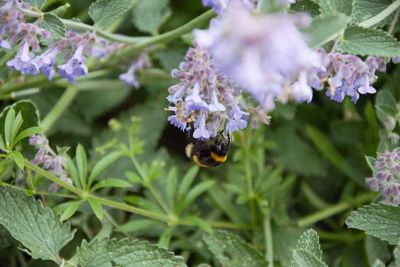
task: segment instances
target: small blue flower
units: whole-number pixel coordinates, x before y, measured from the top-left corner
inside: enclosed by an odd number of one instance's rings
[[[48,50],[41,55],[36,59],[37,65],[38,65],[41,72],[50,80],[52,80],[55,74],[55,72],[54,67],[56,62],[56,58],[59,52],[59,49],[55,48],[49,48]]]
[[[193,137],[197,139],[208,139],[210,138],[210,134],[208,130],[206,128],[206,116],[207,116],[205,112],[201,112],[199,117],[195,123],[195,127],[196,127],[195,131],[193,133]]]
[[[21,45],[20,49],[15,57],[11,60],[7,62],[7,66],[11,69],[17,70],[18,71],[22,73],[20,74],[26,75],[31,74],[36,76],[39,72],[39,68],[30,54],[29,46],[28,42],[23,42],[22,47]]]
[[[85,65],[86,61],[86,57],[84,56],[83,55],[83,47],[79,45],[74,54],[68,61],[68,62],[60,66],[59,67],[59,71],[60,75],[66,79],[71,83],[74,84],[76,83],[76,79],[83,76],[87,76],[88,72],[87,66]]]
[[[169,122],[174,126],[178,128],[183,131],[185,131],[187,128],[187,124],[186,122],[179,119],[177,115],[171,115],[167,117],[168,122]]]
[[[204,101],[200,95],[200,86],[198,82],[196,83],[195,83],[190,94],[185,98],[185,101],[187,110],[192,111],[192,110],[207,111],[208,109],[208,104]]]
[[[9,49],[11,49],[11,45],[8,41],[4,40],[0,40],[0,48]]]
[[[119,79],[123,81],[126,86],[131,86],[135,88],[139,88],[140,84],[136,76],[136,72],[152,65],[151,64],[149,57],[145,54],[143,53],[131,64],[127,72],[120,75],[119,74]]]

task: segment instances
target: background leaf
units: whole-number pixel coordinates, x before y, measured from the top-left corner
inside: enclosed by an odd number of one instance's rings
[[[98,0],[89,7],[89,14],[95,23],[99,28],[106,28],[110,26],[115,20],[119,18],[131,8],[135,1],[136,0]]]
[[[171,11],[169,7],[169,0],[140,0],[138,4],[134,7],[132,21],[138,29],[144,32],[148,32],[153,34],[157,34],[161,25],[166,21],[171,14]]]

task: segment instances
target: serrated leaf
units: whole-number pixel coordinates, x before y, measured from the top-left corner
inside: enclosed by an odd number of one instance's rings
[[[22,170],[24,169],[24,156],[20,153],[22,152],[16,151],[12,151],[10,155],[10,156],[14,161],[18,167]]]
[[[133,8],[133,16],[132,21],[138,29],[144,32],[148,32],[153,34],[157,34],[160,27],[168,18],[172,13],[169,7],[169,0],[142,0]]]
[[[102,220],[104,215],[102,206],[97,200],[90,197],[89,196],[88,201],[90,206],[95,214],[95,215],[100,221]]]
[[[262,267],[267,266],[267,263],[263,256],[253,247],[234,234],[221,230],[215,230],[212,234],[203,236],[203,238],[209,250],[213,253],[215,257],[223,266],[236,267]]]
[[[364,28],[357,26],[353,26],[347,28],[344,33],[343,38],[338,48],[342,52],[357,55],[365,56],[369,55],[374,56],[390,57],[394,57],[400,55],[400,42],[395,38],[386,32],[380,30],[374,29]]]
[[[319,244],[319,238],[317,232],[311,229],[305,232],[301,235],[295,248],[293,252],[292,259],[292,266],[295,267],[328,267],[322,260],[322,251]]]
[[[296,249],[293,251],[292,262],[292,267],[328,267],[328,265],[327,265],[319,259],[315,257],[316,256],[303,249]]]
[[[310,27],[306,32],[310,38],[309,45],[312,47],[316,47],[332,39],[332,36],[336,36],[338,32],[342,32],[350,21],[350,17],[340,13],[338,14],[324,15],[314,18]]]
[[[353,10],[351,15],[353,24],[354,23],[359,23],[366,20],[371,18],[379,13],[392,3],[392,1],[390,0],[378,0],[380,1],[372,0],[353,0]]]
[[[43,16],[43,19],[40,24],[41,27],[50,32],[51,36],[51,40],[58,40],[64,38],[66,34],[67,29],[65,25],[58,16],[52,13],[45,12]]]
[[[350,216],[347,218],[346,223],[349,228],[353,228],[361,230],[372,236],[388,242],[394,245],[399,241],[400,233],[400,208],[382,204],[372,204],[370,205],[366,205],[356,211],[351,212]]]
[[[79,208],[82,203],[82,201],[71,201],[73,202],[63,203],[67,205],[68,205],[66,209],[63,212],[61,216],[60,221],[64,221],[68,219],[74,215]]]
[[[119,152],[113,152],[100,159],[93,168],[90,174],[89,179],[89,184],[91,184],[94,179],[105,169],[118,159],[120,156],[121,158],[121,153]]]
[[[95,25],[99,27],[104,29],[111,25],[115,20],[119,18],[125,13],[129,10],[136,1],[134,0],[98,0],[92,4],[89,8],[89,14],[95,23]]]
[[[319,238],[317,232],[314,230],[310,229],[303,233],[300,237],[296,246],[296,249],[303,249],[307,251],[318,258],[318,259],[322,259],[322,251],[319,244]]]
[[[119,266],[140,267],[144,266],[161,267],[181,267],[186,266],[182,257],[174,256],[174,254],[166,250],[142,241],[125,239],[121,240],[111,239],[113,240],[104,239],[100,241],[96,239],[88,243],[84,240],[82,244],[78,249],[77,254],[77,260],[80,267],[104,267]]]
[[[40,202],[28,197],[21,192],[9,187],[0,187],[0,222],[9,232],[13,237],[21,242],[27,248],[26,252],[36,259],[51,260],[57,263],[62,263],[58,252],[74,237],[74,231],[71,231],[69,224],[61,224],[59,220],[49,208],[44,208]]]
[[[95,185],[95,186],[90,190],[95,191],[101,188],[107,187],[124,188],[131,187],[132,185],[128,182],[124,180],[120,179],[111,178],[107,178],[107,179],[102,180]]]
[[[317,0],[318,3],[320,7],[322,13],[329,14],[333,14],[342,13],[348,15],[352,14],[352,1],[348,0]]]
[[[44,5],[46,1],[47,0],[26,0],[25,2],[29,3],[32,7],[34,7],[38,9],[41,9]]]

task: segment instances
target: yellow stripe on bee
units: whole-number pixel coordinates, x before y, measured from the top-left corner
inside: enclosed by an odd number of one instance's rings
[[[192,151],[194,146],[191,142],[190,144],[187,145],[185,150],[186,154],[189,159],[191,158]]]
[[[214,161],[222,163],[226,161],[227,157],[227,155],[221,156],[220,156],[213,152],[212,153],[211,151],[210,156]]]
[[[197,155],[193,155],[192,159],[194,163],[195,162],[198,166],[202,167],[207,168],[210,167],[201,163],[198,156]]]

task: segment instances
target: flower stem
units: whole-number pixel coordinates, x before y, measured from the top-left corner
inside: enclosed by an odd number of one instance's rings
[[[273,240],[271,224],[271,212],[270,208],[265,209],[264,224],[264,234],[265,238],[266,254],[265,256],[269,267],[274,267],[274,261],[273,244]]]
[[[165,33],[151,37],[145,39],[127,47],[118,52],[112,56],[119,59],[123,58],[130,57],[134,54],[136,54],[143,49],[149,46],[157,44],[164,44],[169,42],[191,31],[195,28],[202,26],[207,22],[213,17],[215,16],[215,12],[212,10],[210,10],[197,17],[183,25],[175,29]]]
[[[307,227],[315,223],[328,218],[335,215],[347,210],[351,208],[359,206],[367,202],[371,201],[376,197],[376,193],[365,193],[355,197],[353,201],[344,201],[337,204],[331,206],[321,211],[312,214],[298,220],[297,226],[301,228]]]
[[[54,123],[62,114],[68,107],[77,95],[78,91],[74,86],[70,86],[65,89],[65,90],[62,96],[42,121],[40,126],[46,129],[47,130],[51,128],[51,127]]]

